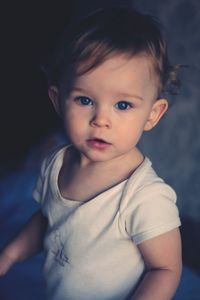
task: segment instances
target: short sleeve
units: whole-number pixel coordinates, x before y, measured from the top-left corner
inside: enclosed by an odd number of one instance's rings
[[[169,231],[175,228],[180,226],[180,222],[178,209],[176,205],[176,195],[171,187],[164,183],[159,183],[145,188],[141,191],[136,194],[134,199],[131,200],[137,204],[131,211],[131,204],[127,213],[125,221],[126,225],[126,229],[129,235],[133,240],[136,245],[144,241],[152,238]]]
[[[45,176],[47,164],[47,158],[45,158],[42,163],[41,166],[39,175],[34,188],[32,194],[33,198],[39,203],[42,204],[43,200],[43,194],[44,186]]]

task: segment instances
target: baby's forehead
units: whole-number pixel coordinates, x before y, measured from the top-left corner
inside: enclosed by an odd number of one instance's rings
[[[75,71],[75,78],[74,76],[75,81],[79,81],[82,78],[90,78],[96,75],[102,75],[107,73],[120,76],[122,73],[126,76],[130,76],[134,73],[143,73],[143,75],[153,82],[158,81],[158,75],[156,71],[156,63],[152,57],[148,54],[143,52],[135,55],[131,55],[126,53],[115,54],[103,60],[102,62],[88,70],[88,66],[91,64],[88,61],[80,63]]]
[[[144,54],[140,55],[136,55],[131,57],[123,54],[124,55],[115,55],[104,61],[97,66],[84,73],[82,73],[75,77],[74,84],[72,89],[88,91],[93,91],[95,86],[103,92],[104,91],[112,94],[113,92],[116,94],[122,92],[129,94],[129,92],[135,91],[139,94],[145,91],[149,91],[150,94],[156,94],[158,89],[158,77],[156,74],[152,61],[148,56]]]

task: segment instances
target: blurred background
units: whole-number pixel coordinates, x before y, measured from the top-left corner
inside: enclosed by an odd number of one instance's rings
[[[184,270],[181,284],[176,296],[176,300],[191,300],[200,299],[200,152],[200,91],[199,87],[200,59],[200,0],[129,0],[118,1],[92,0],[75,0],[71,1],[32,1],[16,2],[12,1],[2,6],[3,18],[1,48],[2,52],[1,77],[2,88],[0,114],[1,146],[0,151],[0,248],[18,231],[20,227],[38,207],[32,198],[31,193],[37,177],[41,160],[49,150],[66,142],[60,120],[56,115],[48,98],[45,77],[40,67],[50,49],[51,50],[59,35],[71,19],[85,13],[109,2],[126,5],[157,16],[164,26],[169,48],[170,57],[172,64],[181,64],[189,66],[182,70],[180,75],[182,86],[178,95],[169,97],[171,106],[167,114],[156,128],[144,135],[139,145],[145,154],[150,157],[157,172],[176,190],[178,198],[178,205],[182,222],[181,232],[183,241],[183,248]],[[41,272],[43,255],[38,256],[16,267],[0,281],[0,300],[44,299],[44,284]]]

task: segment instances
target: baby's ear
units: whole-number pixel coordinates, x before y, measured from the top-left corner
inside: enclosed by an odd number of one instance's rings
[[[60,116],[61,114],[60,103],[59,96],[59,92],[57,87],[55,86],[50,86],[48,90],[48,94],[51,101],[56,111]]]
[[[148,119],[145,125],[144,130],[146,131],[150,130],[154,127],[156,126],[156,125],[167,110],[168,108],[168,101],[165,99],[158,99],[153,105]]]

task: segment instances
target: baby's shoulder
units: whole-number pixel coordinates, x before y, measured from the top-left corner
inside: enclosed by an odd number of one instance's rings
[[[179,212],[176,203],[176,194],[172,187],[165,182],[162,178],[160,178],[149,164],[134,177],[131,178],[122,198],[120,207],[121,209],[121,224],[125,224],[126,231],[133,239],[136,244],[138,244],[145,240],[152,238],[158,235],[180,226]]]
[[[58,165],[62,165],[63,160],[64,158],[65,152],[69,146],[67,145],[62,145],[50,150],[46,155],[43,160],[41,164],[41,173],[42,175],[46,175],[50,170]]]
[[[161,202],[164,201],[176,202],[176,194],[173,188],[168,184],[160,177],[157,174],[153,168],[150,160],[147,157],[146,160],[143,164],[140,169],[136,170],[135,174],[132,175],[129,179],[126,187],[124,192],[123,207],[136,207],[145,203],[150,202],[156,205]]]

